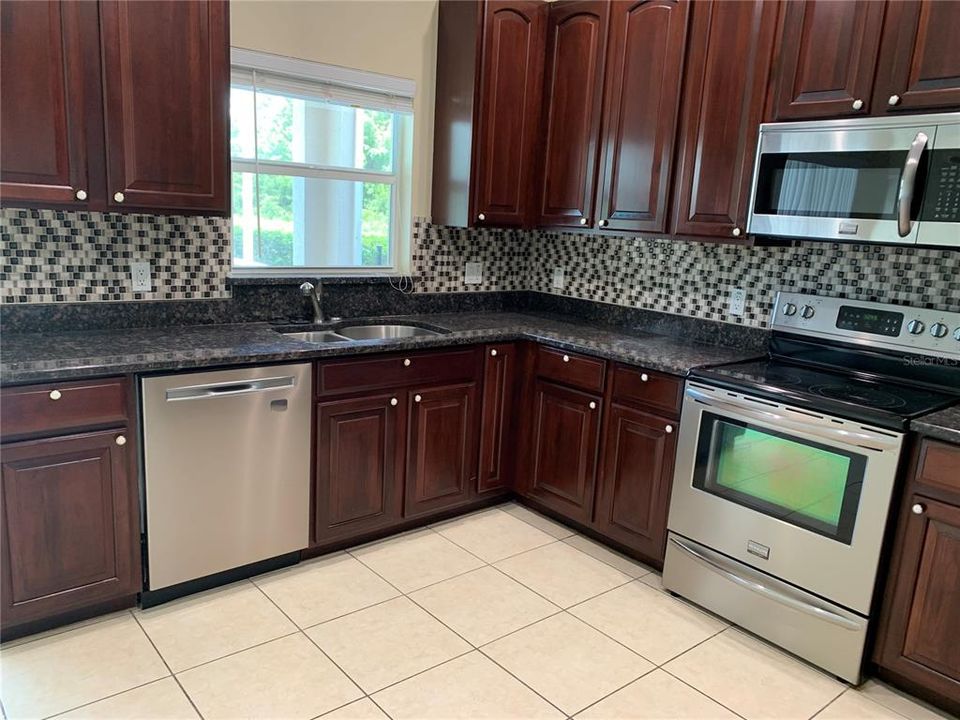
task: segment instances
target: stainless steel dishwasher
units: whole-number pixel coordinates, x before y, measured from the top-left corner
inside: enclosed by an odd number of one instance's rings
[[[309,544],[311,421],[311,377],[309,364],[294,364],[149,377],[141,380],[142,403],[147,565],[147,590],[142,599],[146,606],[204,586],[199,582],[172,592],[166,588],[299,551]]]

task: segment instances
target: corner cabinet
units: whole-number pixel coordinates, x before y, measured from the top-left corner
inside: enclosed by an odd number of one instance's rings
[[[4,109],[0,134],[0,189],[4,205],[92,210],[183,212],[226,215],[229,210],[229,11],[225,0],[197,0],[190,2],[62,2],[45,0],[41,2],[12,2],[2,4],[0,91]],[[171,111],[171,98],[184,104]]]
[[[532,226],[537,137],[540,121],[547,5],[539,0],[486,0],[479,3],[443,0],[439,7],[432,218],[438,225],[524,227]]]

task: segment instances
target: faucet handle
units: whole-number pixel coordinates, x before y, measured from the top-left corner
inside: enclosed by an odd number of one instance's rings
[[[307,296],[313,293],[315,289],[314,285],[308,281],[303,283],[298,287],[302,295]]]

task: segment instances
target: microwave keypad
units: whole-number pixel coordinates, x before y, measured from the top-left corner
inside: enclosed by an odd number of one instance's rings
[[[925,202],[926,210],[922,219],[943,222],[960,222],[960,150],[952,149],[943,151],[934,151],[931,172],[928,187],[929,195]]]

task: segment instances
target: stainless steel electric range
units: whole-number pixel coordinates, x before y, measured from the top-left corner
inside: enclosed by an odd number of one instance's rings
[[[692,371],[685,387],[671,504],[663,586],[853,683],[860,682],[863,653],[875,602],[876,576],[908,420],[960,401],[960,314],[780,292],[773,313],[771,351],[767,358]]]

